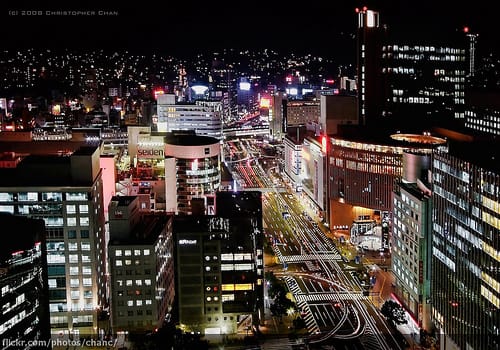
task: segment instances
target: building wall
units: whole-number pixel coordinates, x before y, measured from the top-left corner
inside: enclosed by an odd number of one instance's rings
[[[104,305],[106,301],[105,268],[105,239],[103,197],[103,189],[100,171],[94,178],[86,177],[87,185],[76,185],[66,179],[58,185],[37,185],[35,180],[31,186],[10,186],[5,181],[0,188],[0,208],[14,214],[43,219],[47,230],[47,253],[50,311],[50,324],[57,334],[59,329],[64,332],[86,335],[95,334],[98,326],[97,313]],[[46,172],[51,165],[42,163],[32,164],[26,168],[35,173]],[[88,156],[89,164],[99,164],[94,152]],[[67,173],[73,164],[67,163],[65,168],[61,163],[62,174]],[[96,172],[92,170],[85,172],[89,177]],[[82,155],[77,163],[83,162]],[[82,182],[81,176],[78,183]]]
[[[324,133],[328,135],[333,135],[338,133],[338,125],[346,124],[353,125],[358,125],[358,120],[357,99],[355,96],[339,95],[321,95],[320,100],[320,117],[318,120]]]
[[[476,153],[470,158],[464,156],[464,150],[456,152],[440,150],[435,152],[432,165],[433,183],[433,199],[432,288],[433,319],[436,327],[447,336],[441,342],[454,343],[460,348],[488,349],[498,346],[498,334],[500,299],[500,285],[498,274],[500,267],[499,242],[500,214],[500,177],[494,162],[488,167],[480,166],[474,162],[482,157]]]
[[[430,310],[430,264],[431,250],[429,245],[431,241],[429,228],[430,204],[430,197],[423,195],[416,187],[402,183],[394,195],[394,202],[392,232],[392,270],[395,276],[396,294],[405,307],[418,322],[419,326],[430,332],[432,330]]]
[[[386,211],[390,211],[392,207],[392,193],[394,181],[402,176],[402,148],[398,147],[380,145],[330,138],[331,144],[328,163],[329,169],[329,193],[330,199],[340,201],[348,204]]]
[[[319,101],[304,100],[304,101],[293,100],[287,101],[286,108],[287,117],[286,120],[287,126],[294,126],[305,125],[310,122],[319,122],[320,118],[320,105]]]
[[[200,332],[204,334],[236,334],[238,321],[249,315],[255,325],[261,322],[263,302],[263,271],[261,231],[255,231],[255,220],[248,218],[228,219],[217,216],[213,217],[199,217],[198,224],[192,225],[185,222],[193,219],[175,217],[173,229],[176,245],[176,269],[177,273],[176,284],[179,307],[179,321],[182,329],[187,332]]]
[[[158,119],[157,130],[161,132],[172,132],[178,130],[195,130],[197,135],[210,136],[218,139],[222,139],[222,117],[223,107],[221,101],[196,101],[195,104],[183,104],[173,103],[158,101]]]

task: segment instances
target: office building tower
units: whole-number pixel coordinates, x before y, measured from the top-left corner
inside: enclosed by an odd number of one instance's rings
[[[141,333],[152,332],[162,327],[164,323],[169,320],[174,300],[174,273],[172,233],[172,218],[163,214],[152,214],[139,211],[139,202],[137,196],[114,196],[109,205],[110,224],[110,239],[108,247],[111,297],[111,322],[113,331],[117,333]]]
[[[0,213],[0,225],[3,233],[9,237],[3,240],[0,246],[0,308],[2,312],[0,316],[0,336],[2,349],[8,350],[12,349],[27,348],[26,344],[31,344],[32,349],[46,349],[50,339],[50,328],[46,253],[45,236],[45,225],[43,220],[37,220],[5,213]]]
[[[287,109],[287,95],[280,91],[270,92],[270,99],[271,105],[269,106],[268,117],[270,135],[276,140],[282,140],[285,136],[288,125]]]
[[[395,295],[418,324],[421,329],[431,332],[433,328],[431,321],[430,303],[431,297],[430,293],[432,245],[431,196],[431,191],[429,181],[432,150],[416,152],[408,151],[403,152],[403,172],[401,180],[395,185],[393,197],[392,226],[392,257],[391,261],[392,271],[395,277]]]
[[[62,332],[76,337],[95,335],[98,331],[98,313],[106,307],[107,300],[105,274],[105,239],[102,174],[99,164],[99,147],[83,147],[69,155],[53,156],[32,155],[25,158],[14,168],[0,169],[0,207],[2,211],[44,220],[47,232],[47,254],[50,313],[50,323],[54,333]]]
[[[258,326],[263,320],[263,242],[261,194],[257,192],[218,192],[216,201],[217,211],[216,216],[174,216],[173,230],[175,239],[176,263],[176,293],[178,297],[179,317],[180,328],[186,332],[198,332],[204,335],[225,335],[238,333],[238,325],[247,319],[245,326]]]
[[[162,132],[168,132],[194,130],[197,135],[213,137],[222,140],[222,101],[199,100],[192,103],[182,102],[175,102],[175,96],[171,94],[158,95],[157,106],[158,118],[157,127],[157,131]]]
[[[386,39],[386,28],[380,25],[380,17],[379,12],[368,9],[365,7],[356,10],[358,18],[357,39],[357,67],[358,107],[359,125],[371,125],[375,118],[381,115],[381,105],[380,103],[383,99],[383,90],[380,86],[383,81],[383,78],[381,69],[382,65],[380,51]]]
[[[431,300],[433,320],[440,336],[440,349],[497,349],[500,345],[499,332],[500,318],[500,281],[499,277],[500,265],[500,242],[498,238],[500,233],[500,176],[498,143],[475,141],[473,145],[469,142],[450,142],[449,149],[436,149],[433,155],[432,168],[433,193],[432,226],[432,296]]]
[[[437,124],[442,124],[464,119],[465,85],[467,67],[466,52],[463,42],[451,35],[447,43],[426,42],[397,40],[392,38],[391,31],[380,25],[379,12],[364,8],[358,11],[358,96],[360,124],[394,131],[401,130],[405,132],[422,132]]]
[[[464,119],[465,105],[466,59],[466,49],[459,47],[453,47],[446,45],[431,45],[422,43],[412,44],[393,44],[384,45],[382,49],[383,64],[382,71],[386,85],[385,105],[381,117],[387,119],[388,125],[411,132],[420,132],[434,125],[441,125]]]

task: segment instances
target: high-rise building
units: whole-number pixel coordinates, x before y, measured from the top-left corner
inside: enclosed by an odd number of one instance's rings
[[[36,220],[10,214],[0,213],[0,225],[3,233],[9,237],[3,240],[0,246],[0,307],[2,311],[0,318],[0,337],[2,341],[2,349],[12,349],[27,348],[25,344],[33,344],[30,348],[35,349],[48,348],[50,337],[50,329],[45,235],[45,226],[43,220]]]
[[[205,335],[220,335],[237,333],[239,325],[246,317],[249,321],[248,326],[258,326],[263,320],[263,251],[262,206],[260,192],[218,192],[216,201],[217,209],[215,216],[179,216],[174,218],[173,229],[175,240],[176,262],[176,293],[178,297],[179,323],[182,330],[186,332],[199,332]]]
[[[152,214],[139,211],[139,202],[137,196],[116,196],[111,199],[109,210],[110,239],[108,247],[111,297],[111,322],[113,331],[117,333],[123,332],[138,333],[152,332],[162,327],[163,323],[169,320],[174,300],[174,272],[172,230],[172,218],[163,214]]]
[[[381,53],[381,49],[386,39],[386,28],[380,25],[380,16],[377,11],[369,10],[366,7],[356,10],[358,18],[357,41],[357,67],[358,107],[359,125],[371,125],[380,114],[382,105],[380,103],[383,99],[383,90],[380,85],[383,84]]]
[[[0,211],[44,220],[47,232],[47,255],[50,310],[50,324],[54,332],[71,334],[76,337],[80,335],[92,336],[98,331],[98,313],[105,308],[107,303],[105,272],[105,224],[104,216],[102,174],[99,164],[99,147],[83,147],[69,155],[55,156],[32,155],[25,158],[14,168],[0,169]]]
[[[391,261],[392,271],[395,277],[395,293],[398,299],[417,322],[419,327],[429,332],[433,329],[431,321],[430,302],[431,265],[432,247],[431,192],[429,182],[431,157],[432,153],[428,150],[427,152],[418,152],[404,151],[403,156],[403,172],[401,181],[395,186],[393,198],[392,225],[392,257]]]
[[[379,102],[384,105],[380,118],[384,119],[396,128],[402,128],[407,131],[419,132],[435,125],[441,125],[464,119],[465,107],[466,59],[466,50],[462,47],[454,47],[447,45],[432,45],[424,43],[409,44],[405,43],[399,44],[394,42],[382,46],[382,72],[385,89],[384,101]]]
[[[358,10],[358,29],[357,66],[359,116],[361,125],[383,128],[388,128],[393,131],[400,130],[407,132],[422,132],[434,125],[464,119],[465,87],[467,68],[466,52],[463,40],[451,36],[448,43],[414,42],[392,39],[390,30],[380,24],[379,13],[365,8]]]
[[[500,265],[500,178],[498,143],[486,143],[475,141],[473,145],[469,142],[450,142],[449,149],[436,149],[433,154],[432,169],[433,192],[432,197],[432,295],[431,300],[433,320],[440,336],[440,349],[497,349],[500,345],[500,312],[500,281],[499,277]]]

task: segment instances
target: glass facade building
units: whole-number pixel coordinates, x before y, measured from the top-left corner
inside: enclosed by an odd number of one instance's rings
[[[432,170],[433,190],[432,231],[432,308],[434,323],[442,335],[440,348],[446,348],[450,345],[465,349],[494,349],[499,347],[500,272],[500,170],[498,166],[498,149],[493,145],[476,145],[484,152],[472,154],[469,144],[451,146],[448,150],[436,150],[433,155]]]

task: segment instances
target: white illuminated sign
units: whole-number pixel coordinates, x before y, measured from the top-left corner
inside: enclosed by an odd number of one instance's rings
[[[197,240],[181,239],[180,241],[179,239],[179,244],[182,245],[195,245],[197,244]]]

